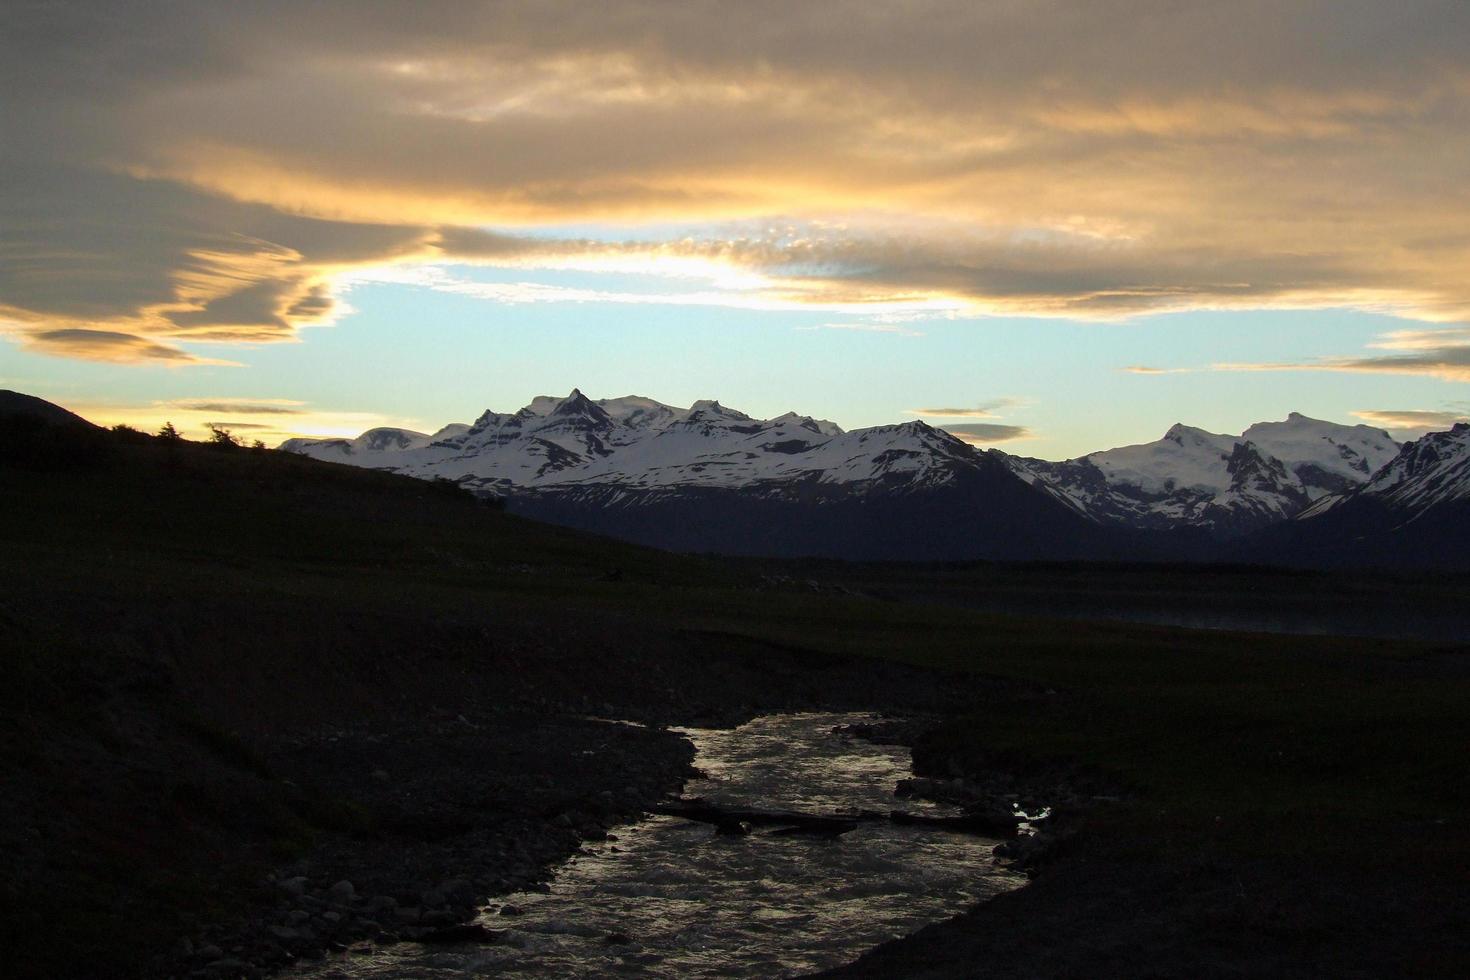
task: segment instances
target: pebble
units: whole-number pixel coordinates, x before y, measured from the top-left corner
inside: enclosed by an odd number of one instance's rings
[[[289,894],[299,896],[304,894],[307,888],[308,880],[303,875],[284,879],[277,883],[278,887]]]

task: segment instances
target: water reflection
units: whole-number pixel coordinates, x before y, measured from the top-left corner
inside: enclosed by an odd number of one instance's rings
[[[689,978],[797,975],[847,962],[866,949],[948,916],[977,900],[1020,884],[1020,878],[993,865],[990,840],[880,822],[865,823],[836,841],[773,834],[763,830],[746,837],[718,836],[710,826],[672,817],[655,817],[616,833],[618,840],[595,846],[562,866],[546,893],[522,893],[505,900],[524,911],[519,917],[486,916],[488,927],[506,930],[502,944],[433,950],[405,944],[316,966],[310,976],[364,978],[652,976]],[[763,717],[730,731],[690,730],[706,778],[689,783],[685,793],[730,806],[829,813],[892,809],[894,782],[909,775],[909,753],[900,746],[877,746],[831,734],[832,726],[873,720],[863,715],[804,714]],[[949,808],[906,803],[905,808],[947,815]]]

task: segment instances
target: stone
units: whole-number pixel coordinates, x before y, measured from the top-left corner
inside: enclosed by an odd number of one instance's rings
[[[207,964],[207,969],[214,972],[241,971],[247,969],[247,965],[244,961],[234,957],[221,958]]]
[[[458,878],[445,881],[439,885],[438,890],[452,899],[460,899],[473,897],[474,888],[467,879]]]
[[[351,881],[344,879],[333,884],[328,891],[328,898],[340,904],[350,904],[356,897],[355,887]]]
[[[301,875],[281,880],[277,884],[280,889],[293,896],[300,896],[304,894],[307,888],[308,879]]]
[[[447,898],[444,893],[436,889],[430,889],[421,893],[420,898],[421,904],[426,908],[436,908],[444,906],[447,902]]]
[[[418,942],[426,944],[459,943],[469,942],[492,943],[499,939],[499,935],[479,923],[452,925],[427,931],[416,938]]]

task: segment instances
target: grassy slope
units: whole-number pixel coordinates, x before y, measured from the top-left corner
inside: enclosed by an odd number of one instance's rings
[[[13,738],[5,764],[36,764],[25,738],[53,738],[56,724],[93,725],[98,707],[78,695],[90,659],[127,655],[110,618],[73,623],[70,610],[106,602],[216,615],[229,654],[209,663],[225,683],[290,687],[291,676],[249,677],[249,659],[268,656],[270,618],[350,644],[364,639],[342,624],[390,615],[425,627],[470,605],[522,624],[533,646],[540,623],[629,621],[670,636],[705,632],[748,637],[784,648],[885,658],[1022,679],[1057,692],[976,713],[936,736],[944,753],[975,762],[1058,756],[1106,770],[1138,791],[1133,801],[1094,821],[1120,848],[1149,852],[1216,850],[1232,855],[1359,867],[1428,878],[1463,875],[1468,862],[1465,746],[1470,743],[1470,675],[1463,650],[1423,644],[1219,634],[1009,618],[956,609],[757,589],[746,571],[714,561],[672,556],[518,520],[429,484],[281,455],[107,441],[77,467],[0,465],[6,506],[0,512],[0,648],[11,683],[1,701]],[[337,681],[359,666],[347,649]],[[301,621],[305,609],[321,611],[321,624]],[[119,869],[139,864],[137,854],[117,859]],[[188,650],[169,654],[187,669]]]

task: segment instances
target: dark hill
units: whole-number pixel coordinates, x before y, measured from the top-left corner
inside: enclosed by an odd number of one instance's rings
[[[10,390],[0,390],[0,417],[7,416],[34,419],[51,426],[94,428],[93,424],[79,416],[57,405],[39,398]]]

